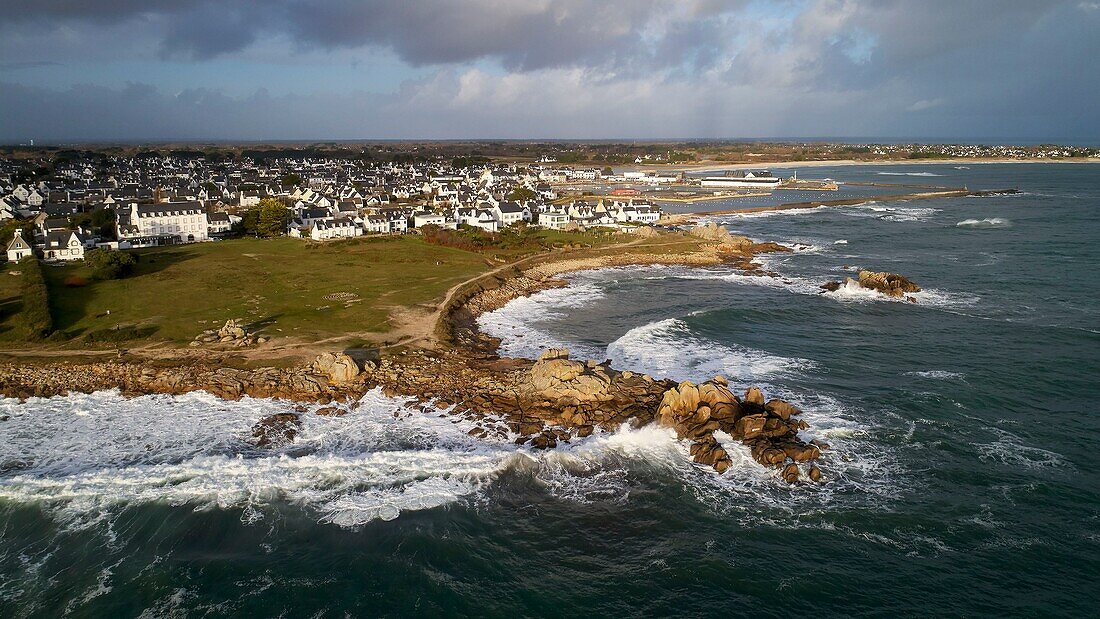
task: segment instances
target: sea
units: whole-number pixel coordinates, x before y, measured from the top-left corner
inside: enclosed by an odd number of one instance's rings
[[[291,403],[257,399],[227,402],[204,393],[126,398],[114,391],[0,403],[0,617],[327,617],[372,616],[572,617],[827,616],[1095,616],[1100,605],[1100,206],[1100,165],[923,164],[773,170],[854,184],[825,199],[867,191],[867,201],[854,206],[704,217],[740,234],[793,246],[795,251],[760,258],[778,277],[751,277],[728,268],[636,267],[572,273],[567,287],[540,292],[479,318],[483,330],[502,339],[503,353],[532,358],[549,346],[660,377],[699,382],[721,373],[739,390],[754,385],[800,406],[811,428],[802,435],[830,443],[820,462],[823,482],[788,485],[736,444],[726,445],[735,464],[724,475],[693,463],[672,432],[655,426],[598,434],[546,451],[467,436],[472,424],[371,391],[345,417],[307,415],[294,444],[268,451],[248,444],[251,426],[264,415],[291,410]],[[924,287],[913,304],[848,286],[826,293],[819,286],[856,275],[861,268],[902,273]],[[910,192],[895,185],[967,186],[972,189],[1020,189],[1018,194],[878,203],[874,195]],[[736,207],[702,202],[695,210]]]

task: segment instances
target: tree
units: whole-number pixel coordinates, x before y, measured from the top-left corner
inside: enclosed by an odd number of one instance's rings
[[[261,199],[257,206],[251,208],[244,214],[242,224],[245,233],[264,238],[276,237],[285,234],[289,220],[289,210],[278,200],[270,198]]]
[[[512,190],[508,196],[509,200],[520,202],[525,202],[534,199],[537,195],[534,191],[527,187],[522,185],[518,185]]]
[[[601,172],[602,176],[606,176],[605,177],[614,175],[614,172],[611,166],[605,166],[602,170]]]
[[[0,226],[0,243],[4,248],[14,238],[14,234],[16,229],[22,230],[22,238],[29,243],[33,241],[34,237],[34,226],[33,221],[21,219],[9,219]]]
[[[93,277],[100,280],[119,279],[131,273],[137,261],[134,255],[125,252],[96,249],[89,251],[85,254],[85,262],[90,269]]]

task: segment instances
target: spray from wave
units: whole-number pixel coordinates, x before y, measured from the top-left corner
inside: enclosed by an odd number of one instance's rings
[[[318,522],[348,528],[399,518],[403,513],[492,500],[495,484],[504,477],[518,478],[557,499],[582,502],[625,501],[640,476],[671,478],[700,496],[752,486],[769,502],[828,500],[830,490],[821,487],[794,493],[776,478],[775,471],[758,466],[740,445],[729,446],[744,451],[740,465],[722,475],[694,464],[671,430],[654,426],[600,433],[542,453],[513,443],[510,436],[493,440],[475,439],[467,434],[475,422],[409,406],[405,400],[385,397],[376,389],[349,406],[342,417],[302,413],[302,429],[293,444],[274,450],[254,448],[247,440],[252,425],[265,415],[292,410],[289,402],[248,398],[230,403],[204,393],[127,399],[114,391],[20,402],[0,400],[0,410],[10,417],[0,427],[0,461],[7,465],[0,475],[0,502],[38,506],[67,531],[110,530],[116,517],[130,506],[164,504],[193,510],[238,510],[244,523],[261,522],[281,506],[293,505],[312,513]],[[811,404],[806,413],[822,436],[853,424],[825,406]],[[865,467],[879,467],[838,448],[833,489]],[[746,501],[746,496],[735,493],[722,499],[728,504]]]
[[[964,228],[982,229],[997,228],[1004,228],[1011,227],[1012,223],[1009,219],[996,217],[995,218],[975,219],[966,219],[958,222],[955,227]]]
[[[813,366],[811,361],[773,355],[764,351],[741,346],[722,345],[712,341],[705,341],[695,335],[684,321],[677,319],[667,319],[654,322],[632,329],[608,346],[606,355],[619,367],[626,367],[655,376],[683,380],[701,381],[718,374],[729,376],[732,380],[745,386],[764,383],[768,378],[781,374],[790,374]]]

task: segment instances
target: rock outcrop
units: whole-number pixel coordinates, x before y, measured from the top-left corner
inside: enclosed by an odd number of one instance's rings
[[[820,287],[826,291],[836,291],[846,286],[856,286],[877,291],[893,298],[900,298],[904,297],[911,302],[916,302],[916,298],[906,294],[921,291],[921,287],[906,277],[895,273],[860,270],[858,279],[846,278],[844,282],[829,282]]]
[[[921,292],[921,287],[902,275],[885,272],[876,272],[865,270],[860,270],[858,284],[865,288],[876,290],[892,297],[903,297],[906,293]]]
[[[254,425],[252,435],[257,447],[280,447],[293,441],[301,427],[301,421],[298,415],[294,413],[279,413],[262,418]]]
[[[202,332],[189,344],[194,347],[206,345],[222,345],[239,348],[267,342],[267,338],[247,331],[242,322],[236,319],[230,319],[219,329],[209,329]]]
[[[361,370],[356,361],[345,353],[340,352],[334,353],[330,352],[318,356],[313,363],[313,367],[317,372],[326,376],[331,383],[337,385],[346,384],[354,380],[359,374]]]
[[[752,457],[765,466],[783,467],[781,477],[790,482],[798,481],[800,474],[797,463],[811,462],[820,456],[820,447],[797,438],[798,430],[805,427],[805,423],[791,418],[802,414],[798,408],[782,400],[774,399],[765,402],[763,393],[756,387],[749,388],[742,400],[733,394],[724,378],[719,376],[698,385],[685,381],[665,393],[659,406],[656,418],[659,424],[675,429],[679,438],[692,441],[690,453],[696,462],[712,466],[719,472],[725,471],[731,464],[728,454],[713,435],[718,429],[749,447]],[[807,474],[814,478],[813,470],[808,470]],[[820,470],[815,475],[820,479]]]

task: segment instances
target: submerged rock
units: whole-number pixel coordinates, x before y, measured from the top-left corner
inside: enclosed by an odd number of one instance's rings
[[[299,415],[292,413],[279,413],[262,418],[254,425],[252,434],[257,447],[278,447],[293,442],[301,426],[301,421]]]

